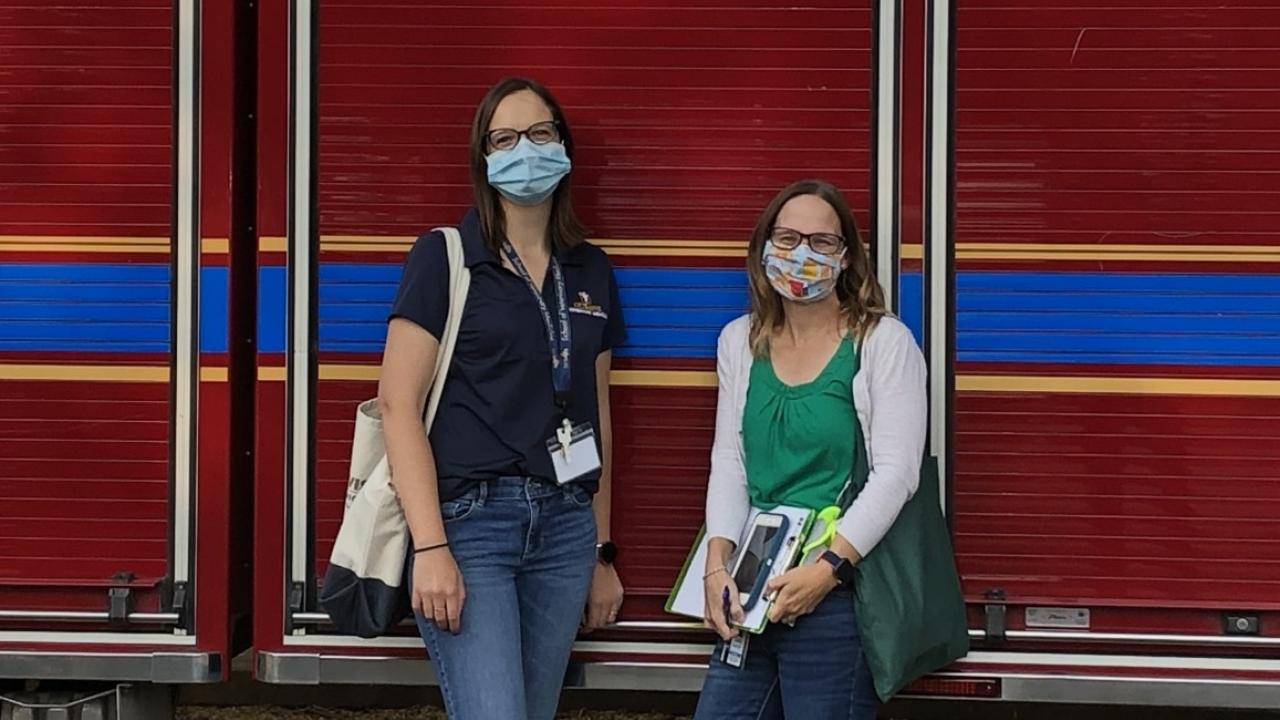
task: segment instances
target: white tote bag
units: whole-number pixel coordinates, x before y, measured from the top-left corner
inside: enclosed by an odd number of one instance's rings
[[[392,485],[376,398],[362,402],[357,408],[345,510],[321,589],[320,603],[339,632],[368,638],[385,634],[410,613],[404,568],[410,540],[403,512]],[[449,306],[424,417],[425,428],[429,431],[441,397],[463,313],[471,276],[463,261],[462,240],[456,228],[437,228],[445,236],[449,265]]]

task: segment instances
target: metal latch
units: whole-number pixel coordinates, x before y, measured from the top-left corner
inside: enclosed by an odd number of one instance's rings
[[[174,583],[172,589],[171,608],[178,616],[178,621],[179,627],[186,629],[191,627],[190,617],[189,586],[187,581]]]
[[[1224,613],[1224,632],[1228,635],[1256,635],[1260,634],[1260,618],[1258,614],[1238,613],[1229,613]]]
[[[1007,596],[1002,588],[994,588],[988,590],[985,594],[986,599],[993,602],[984,605],[986,640],[994,642],[1004,642],[1007,637],[1006,606],[1004,602]]]
[[[304,606],[305,596],[305,584],[301,582],[291,582],[290,587],[288,601],[290,610],[297,612],[302,610]]]
[[[133,572],[119,571],[112,576],[111,581],[120,586],[108,588],[108,620],[111,625],[125,625],[129,620],[133,601],[131,588],[127,585],[135,579]]]

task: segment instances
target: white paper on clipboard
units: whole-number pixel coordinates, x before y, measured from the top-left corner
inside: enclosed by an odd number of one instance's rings
[[[668,612],[699,619],[703,619],[705,600],[704,579],[709,538],[703,533],[688,559],[685,572],[667,605]],[[800,549],[808,534],[809,525],[814,514],[811,509],[786,506],[780,506],[766,512],[784,515],[788,518],[787,534],[770,571],[769,579],[782,574],[793,566]],[[771,602],[757,602],[739,627],[753,633],[762,633],[767,624],[767,617]],[[746,535],[761,511],[753,509],[736,543],[736,547],[741,547]],[[732,558],[728,566],[731,572],[734,564]]]

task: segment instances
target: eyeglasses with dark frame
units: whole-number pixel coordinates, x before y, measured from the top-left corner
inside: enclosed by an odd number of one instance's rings
[[[560,140],[559,123],[553,119],[532,124],[524,130],[518,130],[511,128],[497,128],[486,132],[486,138],[491,148],[498,151],[512,149],[519,143],[521,136],[526,137],[535,144],[541,145]]]
[[[823,255],[838,255],[846,246],[845,240],[841,235],[830,233],[815,233],[805,234],[790,228],[776,226],[771,230],[769,238],[775,247],[784,250],[792,250],[796,248],[803,242],[807,242],[814,251]]]

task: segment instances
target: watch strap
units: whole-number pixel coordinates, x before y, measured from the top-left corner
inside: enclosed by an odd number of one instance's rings
[[[852,583],[854,574],[854,568],[852,563],[848,559],[843,557],[832,551],[827,550],[820,557],[821,560],[827,562],[832,568],[834,576],[839,586],[846,587]]]

